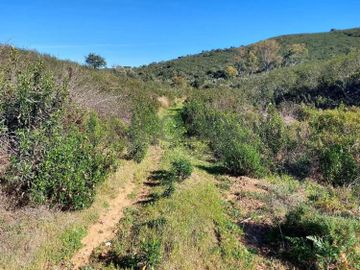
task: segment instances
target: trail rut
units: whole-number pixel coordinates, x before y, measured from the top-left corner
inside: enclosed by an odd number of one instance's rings
[[[124,214],[123,212],[126,208],[131,206],[137,199],[130,199],[129,195],[135,192],[138,194],[146,193],[144,185],[141,185],[141,189],[136,191],[137,184],[141,184],[147,179],[149,172],[157,168],[163,151],[158,147],[151,147],[149,150],[149,154],[141,164],[136,164],[131,161],[127,161],[124,165],[120,167],[116,177],[121,181],[127,180],[127,184],[123,188],[119,190],[118,195],[113,199],[108,202],[108,206],[100,215],[97,222],[89,228],[86,236],[82,240],[83,247],[72,257],[71,262],[74,269],[78,269],[87,264],[94,249],[101,245],[101,244],[114,238],[116,234],[116,226]],[[125,179],[130,177],[132,179]]]
[[[113,200],[109,202],[108,211],[100,215],[98,221],[89,228],[87,236],[82,240],[83,247],[78,251],[72,259],[73,268],[76,269],[88,263],[91,254],[93,250],[107,240],[112,239],[115,235],[115,229],[118,222],[123,216],[123,210],[127,207],[131,205],[132,201],[128,197],[131,193],[134,188],[134,184],[131,183],[119,191],[119,195]]]

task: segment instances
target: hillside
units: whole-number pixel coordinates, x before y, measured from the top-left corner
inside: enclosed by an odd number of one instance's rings
[[[214,73],[225,70],[229,66],[233,66],[238,68],[240,73],[241,66],[239,67],[240,62],[247,61],[241,51],[252,49],[257,43],[237,48],[222,49],[203,52],[199,54],[181,57],[175,60],[155,63],[140,68],[136,71],[145,78],[153,77],[172,82],[176,76],[183,77],[189,84],[193,84],[197,80],[205,80],[214,78]],[[301,61],[306,62],[314,60],[326,60],[337,55],[348,54],[351,50],[360,49],[360,28],[343,30],[335,30],[325,33],[288,35],[270,38],[279,43],[279,55],[285,56],[288,46],[295,44],[304,44],[308,52],[306,56]]]
[[[134,69],[128,68],[95,69],[34,52],[4,46],[0,49],[0,269],[173,269],[247,269],[300,269],[360,269],[360,41],[360,28],[316,34],[288,35],[263,41],[244,47],[213,51]]]

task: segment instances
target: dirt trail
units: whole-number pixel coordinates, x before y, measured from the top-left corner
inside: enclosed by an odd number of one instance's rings
[[[113,238],[114,237],[116,225],[123,215],[123,209],[131,205],[131,200],[127,197],[131,193],[134,188],[134,184],[131,183],[119,191],[119,195],[109,203],[108,211],[101,214],[97,222],[90,227],[87,235],[82,241],[83,247],[75,255],[72,259],[73,267],[75,270],[87,263],[91,254],[93,250],[105,241]]]
[[[74,269],[78,269],[88,263],[93,250],[105,242],[114,238],[116,233],[116,226],[121,218],[123,217],[123,210],[133,204],[137,199],[130,199],[129,195],[135,192],[139,194],[144,193],[144,187],[141,185],[141,190],[136,192],[136,184],[145,182],[150,171],[156,169],[160,160],[162,152],[159,147],[151,147],[149,150],[149,154],[141,164],[136,164],[131,161],[127,161],[124,165],[119,168],[119,172],[116,177],[121,181],[127,180],[127,183],[125,187],[119,190],[118,195],[113,199],[108,202],[108,206],[103,213],[101,213],[98,221],[89,228],[87,235],[82,240],[83,247],[74,255],[71,261]],[[130,177],[132,179],[125,179]]]

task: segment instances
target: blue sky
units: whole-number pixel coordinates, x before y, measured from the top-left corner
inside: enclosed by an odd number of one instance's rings
[[[109,65],[131,65],[135,66],[152,62],[170,59],[207,50],[248,44],[269,37],[283,34],[328,31],[332,28],[348,28],[360,26],[360,0],[259,0],[246,1],[238,0],[152,0],[61,0],[30,0],[0,0],[0,43],[8,43],[22,48],[33,49],[61,58],[82,62],[86,53],[93,52],[103,55],[107,60]]]

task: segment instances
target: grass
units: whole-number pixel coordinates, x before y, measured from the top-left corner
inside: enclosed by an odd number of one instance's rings
[[[242,230],[232,222],[218,188],[217,189],[215,177],[200,169],[194,169],[191,177],[180,183],[174,183],[174,190],[170,196],[163,196],[167,186],[162,184],[161,180],[152,182],[148,197],[153,199],[143,201],[138,206],[128,210],[126,216],[119,224],[119,231],[112,243],[112,248],[100,247],[94,256],[92,267],[102,268],[106,266],[110,269],[114,267],[121,269],[143,267],[149,269],[253,269],[253,256],[240,241],[242,237]],[[181,103],[177,103],[169,109],[160,111],[163,127],[163,136],[160,142],[163,153],[160,163],[159,171],[154,175],[166,177],[166,173],[171,166],[171,162],[181,157],[191,161],[193,165],[206,164],[192,155],[184,142],[184,130],[180,116]]]

